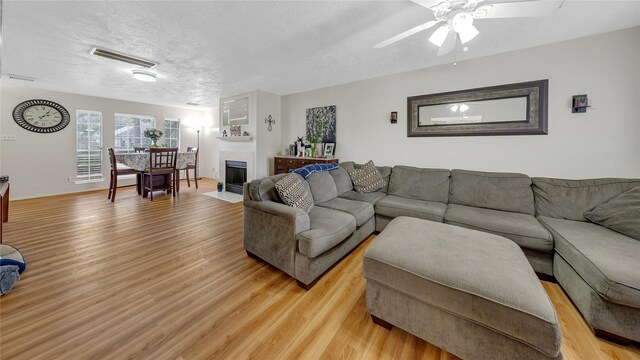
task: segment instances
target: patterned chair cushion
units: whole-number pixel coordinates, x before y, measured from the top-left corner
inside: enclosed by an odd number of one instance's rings
[[[313,198],[307,183],[303,181],[302,176],[296,173],[291,173],[275,183],[275,187],[282,201],[289,206],[303,210],[308,213],[313,208],[314,204]]]
[[[353,183],[355,190],[360,193],[370,193],[385,187],[386,183],[378,170],[372,161],[368,161],[362,168],[349,171],[349,175]]]

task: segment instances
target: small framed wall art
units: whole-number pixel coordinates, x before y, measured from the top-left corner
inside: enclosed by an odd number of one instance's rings
[[[397,124],[397,111],[393,111],[392,113],[391,111],[390,120],[391,124]]]
[[[586,112],[588,107],[589,107],[588,102],[588,96],[585,94],[581,95],[574,95],[572,98],[572,113],[584,113]]]
[[[335,155],[335,143],[325,143],[324,150],[324,155],[327,156],[331,156]]]

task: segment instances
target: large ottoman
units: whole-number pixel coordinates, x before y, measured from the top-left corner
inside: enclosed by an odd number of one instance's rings
[[[496,235],[415,218],[399,217],[394,219],[366,250],[363,265],[364,275],[367,280],[366,291],[367,307],[374,321],[381,325],[394,325],[464,359],[562,359],[560,349],[562,336],[555,311],[541,284],[519,246],[512,241]]]

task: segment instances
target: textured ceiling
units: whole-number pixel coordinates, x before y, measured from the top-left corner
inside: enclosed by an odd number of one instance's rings
[[[437,58],[437,48],[425,41],[431,31],[416,35],[383,49],[375,50],[372,45],[433,18],[428,10],[408,1],[241,1],[143,1],[115,2],[93,1],[3,1],[3,78],[5,83],[26,84],[15,80],[6,80],[5,74],[15,74],[36,78],[35,87],[81,94],[184,107],[187,102],[196,102],[207,108],[217,107],[219,97],[258,89],[282,95],[451,62],[453,54]],[[478,20],[474,23],[481,34],[467,44],[470,50],[457,56],[461,60],[611,31],[640,25],[640,1],[566,1],[562,7],[549,16],[540,18]],[[133,66],[89,55],[91,46],[99,46],[159,62],[157,83],[145,83],[133,79],[130,74]]]

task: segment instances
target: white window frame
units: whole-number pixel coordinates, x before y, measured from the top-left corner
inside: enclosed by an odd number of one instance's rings
[[[104,150],[103,151],[104,143],[103,141],[104,137],[104,118],[101,111],[76,109],[76,114],[75,144],[76,148],[76,177],[75,184],[80,184],[104,181],[103,171],[104,167],[104,156],[103,158]],[[100,143],[99,149],[91,150],[89,146],[87,150],[82,150],[78,149],[78,119],[80,114],[97,115],[99,116],[100,133],[99,145]],[[80,164],[79,155],[80,151],[88,153],[89,160],[88,161],[89,171],[88,175],[79,175],[78,168]],[[96,151],[100,151],[99,156],[95,157],[98,163],[94,164],[92,161],[91,153]],[[98,165],[100,170],[98,173],[92,173],[91,170],[92,165]],[[86,141],[89,141],[88,136]]]
[[[180,140],[181,136],[180,125],[180,119],[178,118],[173,118],[165,117],[164,122],[165,129],[164,133],[165,137],[164,137],[167,147],[172,147],[169,141],[174,139],[177,140],[176,148],[180,149]],[[167,126],[167,122],[173,122],[177,123],[177,125],[176,129],[178,133],[178,137],[176,138],[170,138],[166,135],[168,135]]]
[[[143,119],[143,118],[152,120],[152,128],[156,128],[156,119],[154,116],[146,115],[126,114],[122,113],[114,113],[114,150],[118,153],[130,153],[134,151],[134,148],[128,149],[123,149],[118,147],[118,139],[123,137],[119,137],[117,133],[119,129],[116,127],[117,121],[116,117],[133,117]],[[141,130],[140,137],[140,146],[150,146],[151,142],[149,139],[145,138]],[[131,139],[137,139],[137,137],[125,137]]]

